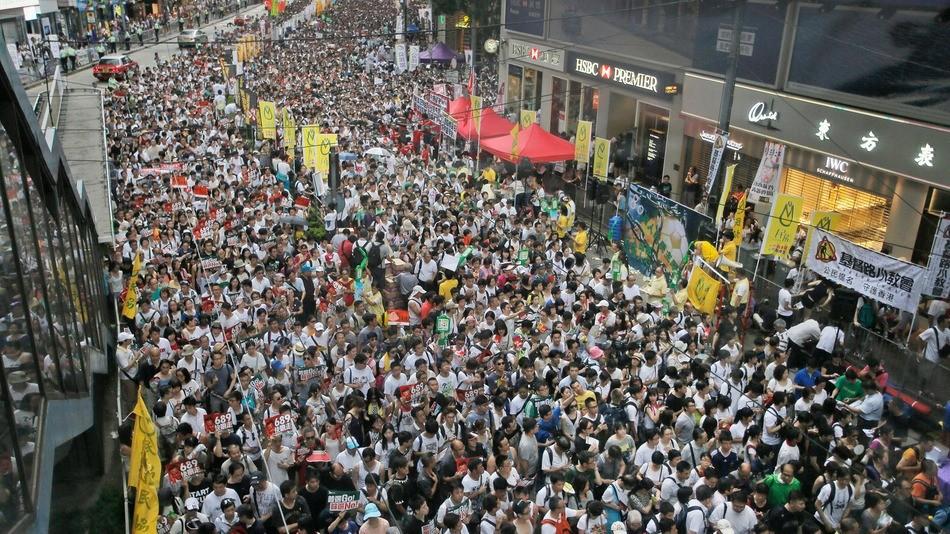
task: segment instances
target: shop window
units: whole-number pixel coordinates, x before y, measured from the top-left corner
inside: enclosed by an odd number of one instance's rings
[[[523,88],[522,101],[520,108],[523,109],[536,111],[540,109],[540,103],[542,80],[542,72],[534,69],[524,68]]]
[[[523,68],[516,65],[508,64],[508,76],[506,108],[507,113],[515,112],[522,109],[521,99],[522,91],[522,84]]]
[[[567,114],[567,127],[572,136],[577,130],[577,123],[579,119],[580,111],[580,105],[582,90],[582,86],[581,82],[571,81],[569,83]]]
[[[565,79],[557,77],[552,77],[551,110],[548,131],[557,134],[567,132],[566,109],[566,97],[568,84]]]
[[[793,169],[786,169],[783,174],[781,190],[786,193],[803,197],[803,223],[810,221],[811,215],[815,210],[826,211],[835,211],[841,214],[840,227],[836,233],[853,242],[871,249],[880,251],[883,244],[888,221],[891,202],[888,198],[856,189]]]

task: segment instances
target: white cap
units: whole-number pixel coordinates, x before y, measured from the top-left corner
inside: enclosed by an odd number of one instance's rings
[[[185,505],[185,510],[190,511],[198,511],[202,508],[199,502],[195,497],[189,497],[185,502],[184,507]]]
[[[135,339],[134,338],[134,337],[131,333],[123,331],[119,333],[117,338],[119,343],[121,343]]]

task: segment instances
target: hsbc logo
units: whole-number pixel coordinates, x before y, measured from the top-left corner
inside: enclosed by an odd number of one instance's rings
[[[538,60],[540,57],[540,51],[537,47],[532,47],[530,51],[530,58],[533,60]]]
[[[597,61],[578,55],[573,55],[570,65],[572,72],[577,74],[609,81],[616,84],[662,96],[665,81],[657,74],[632,66],[614,64],[603,61]],[[670,75],[670,82],[676,81]]]
[[[563,71],[565,66],[564,50],[513,39],[512,38],[508,43],[509,59],[535,64]]]

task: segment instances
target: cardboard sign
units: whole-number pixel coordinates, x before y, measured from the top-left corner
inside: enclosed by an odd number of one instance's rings
[[[267,382],[260,376],[256,376],[250,381],[249,386],[255,389],[259,392],[262,392]]]
[[[209,258],[201,260],[201,264],[202,268],[206,273],[211,273],[216,272],[220,269],[222,264],[221,261],[216,258]]]
[[[410,384],[402,386],[398,389],[400,399],[405,402],[418,403],[423,398],[426,388],[426,383],[417,383],[415,384]]]
[[[386,310],[385,319],[385,326],[409,326],[409,317],[408,310],[394,309]]]
[[[465,390],[456,390],[456,396],[458,401],[463,403],[468,404],[472,403],[479,393],[479,391],[474,389],[469,389]]]
[[[224,413],[212,413],[205,416],[205,431],[210,434],[213,433],[228,430],[228,431],[233,430],[235,423],[232,413],[229,411]]]
[[[293,420],[291,414],[284,414],[265,419],[265,433],[268,437],[293,431]]]
[[[330,513],[337,513],[357,509],[359,506],[359,492],[350,492],[330,491],[328,497],[328,505]]]
[[[178,467],[182,479],[189,479],[195,476],[203,471],[199,464],[197,459],[192,459],[180,463]]]

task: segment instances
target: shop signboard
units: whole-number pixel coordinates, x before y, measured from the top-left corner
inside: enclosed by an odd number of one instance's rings
[[[656,97],[660,99],[671,100],[674,95],[666,93],[665,87],[676,84],[676,78],[674,74],[616,62],[612,60],[574,52],[567,52],[566,72],[594,80],[601,84],[605,82],[613,86]]]
[[[530,34],[541,37],[543,36],[546,0],[506,0],[505,5],[505,26],[508,31],[512,31]]]
[[[881,303],[911,313],[916,311],[920,296],[928,279],[924,268],[863,247],[820,229],[815,229],[813,238],[805,257],[807,266],[820,276],[838,284],[845,286]]]
[[[691,256],[691,243],[699,237],[701,227],[709,218],[660,194],[636,185],[631,185],[627,195],[627,210],[624,223],[623,246],[629,267],[646,274],[652,274],[657,267],[662,267],[670,287],[676,287]]]
[[[529,42],[516,39],[508,39],[508,59],[539,66],[563,72],[565,69],[565,53],[563,47],[554,47],[548,44],[544,45]]]
[[[950,176],[946,172],[950,156],[950,129],[821,102],[762,88],[736,84],[731,121],[733,128],[778,140],[783,143],[834,157],[834,161],[822,161],[820,167],[806,169],[821,174],[833,181],[849,183],[856,164],[922,180],[944,187],[950,186]],[[684,114],[717,122],[723,85],[722,80],[688,72],[685,77],[682,108]]]

